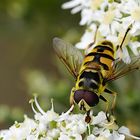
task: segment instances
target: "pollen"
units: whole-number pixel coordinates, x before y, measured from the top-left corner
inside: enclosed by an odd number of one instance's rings
[[[104,0],[92,0],[91,3],[91,9],[93,10],[97,10],[101,5],[103,1]]]
[[[106,12],[103,19],[103,23],[108,25],[108,24],[112,23],[113,20],[115,16],[115,14],[113,10],[110,10]]]
[[[136,7],[132,12],[131,10],[131,15],[135,21],[140,21],[140,7]]]

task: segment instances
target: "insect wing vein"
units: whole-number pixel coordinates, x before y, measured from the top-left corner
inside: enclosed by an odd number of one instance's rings
[[[81,65],[83,61],[83,56],[81,52],[76,48],[70,44],[66,42],[61,39],[57,38],[54,38],[53,41],[53,46],[55,51],[57,55],[64,64],[70,73],[76,78],[80,69]]]
[[[117,61],[114,67],[114,70],[110,76],[111,77],[108,77],[106,81],[108,82],[113,81],[122,77],[131,72],[136,71],[134,70],[139,70],[140,68],[140,55],[136,56],[131,57],[131,62],[128,64],[124,63],[122,60],[120,61],[117,60]]]

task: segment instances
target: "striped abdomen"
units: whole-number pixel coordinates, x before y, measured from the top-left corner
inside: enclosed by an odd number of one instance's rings
[[[114,51],[113,44],[109,41],[104,41],[102,42],[98,45],[94,47],[91,51],[92,52],[90,52],[86,55],[82,66],[83,66],[84,70],[87,66],[91,65],[91,68],[93,65],[93,69],[95,69],[94,66],[95,65],[99,66],[102,70],[101,72],[103,75],[104,78],[112,68],[112,64],[114,60]],[[83,69],[82,70],[83,72]]]
[[[89,89],[93,90],[97,89],[97,91],[102,84],[103,80],[103,78],[107,75],[108,75],[112,68],[112,64],[114,60],[114,53],[113,44],[111,42],[107,41],[103,41],[98,45],[93,48],[85,57],[84,61],[81,67],[77,81],[78,81],[76,86],[77,88],[77,89],[81,88],[89,90]]]

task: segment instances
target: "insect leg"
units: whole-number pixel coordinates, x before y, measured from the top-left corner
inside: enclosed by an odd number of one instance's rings
[[[122,47],[128,33],[131,29],[132,28],[132,24],[130,24],[127,29],[124,36],[122,41],[120,45],[117,45],[117,51],[118,49],[122,50]]]
[[[94,39],[93,40],[93,44],[97,43],[96,42],[97,34],[99,26],[97,25],[95,32]]]
[[[118,44],[116,48],[116,51],[119,51],[119,58],[122,59],[123,54],[122,50],[122,46],[123,46],[125,40],[128,33],[131,29],[132,27],[132,22],[128,27],[126,31],[122,40],[121,44]]]
[[[92,42],[87,46],[85,50],[85,54],[89,53],[88,52],[88,49],[89,51],[96,42],[97,34],[99,26],[97,25],[95,32],[94,39],[93,37],[93,42]]]
[[[109,111],[109,103],[107,99],[106,99],[101,95],[98,97],[106,103],[106,112],[105,110],[107,119],[109,122],[110,120],[108,115]]]
[[[111,91],[111,90],[106,88],[104,91],[105,92],[110,94],[113,95],[113,100],[111,108],[111,114],[114,115],[114,110],[116,102],[117,93],[113,91]]]

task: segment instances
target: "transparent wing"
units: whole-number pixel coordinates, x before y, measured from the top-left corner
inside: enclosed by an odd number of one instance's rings
[[[84,58],[81,52],[76,48],[70,44],[66,42],[61,39],[57,38],[54,38],[53,41],[53,46],[55,51],[57,55],[64,64],[70,73],[76,78],[77,78],[78,74],[79,71]]]
[[[106,80],[107,82],[112,81],[113,81],[122,77],[131,72],[135,71],[136,70],[140,70],[140,55],[138,56],[134,56],[131,58],[131,62],[128,64],[124,63],[121,59],[121,61],[116,60],[116,62],[114,62],[114,67],[113,65],[114,68],[112,69],[114,69],[112,73]]]

